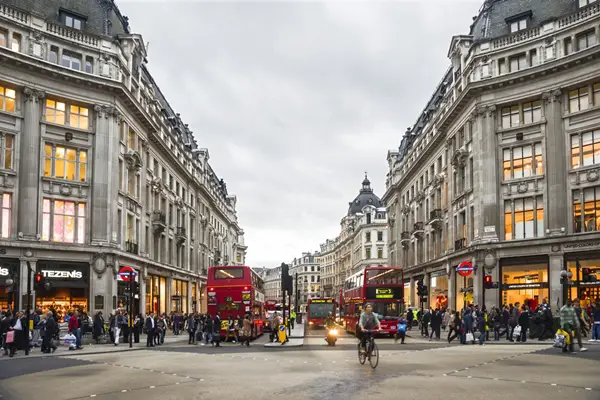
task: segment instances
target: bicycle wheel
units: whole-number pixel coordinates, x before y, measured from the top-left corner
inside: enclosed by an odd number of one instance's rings
[[[366,353],[362,353],[361,351],[360,342],[358,344],[358,356],[360,364],[362,365],[365,363],[366,359]]]
[[[377,345],[373,342],[372,345],[369,360],[370,365],[374,370],[377,366],[379,361],[379,354]]]

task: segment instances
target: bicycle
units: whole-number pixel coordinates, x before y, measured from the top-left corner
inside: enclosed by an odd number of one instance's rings
[[[379,360],[379,352],[372,333],[375,331],[371,330],[366,330],[362,333],[368,336],[365,343],[365,350],[364,354],[361,350],[360,343],[359,341],[358,346],[358,355],[360,364],[363,365],[368,358],[371,368],[374,369],[377,367]]]

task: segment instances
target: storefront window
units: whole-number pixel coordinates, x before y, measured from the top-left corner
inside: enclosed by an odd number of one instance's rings
[[[442,309],[448,307],[448,277],[445,270],[441,271],[432,272],[430,276],[429,301],[429,307],[436,309]]]
[[[19,296],[18,290],[19,274],[19,262],[8,262],[4,261],[0,265],[0,310],[12,309],[16,309]],[[13,281],[12,285],[7,284],[8,279]]]
[[[198,300],[197,293],[197,285],[194,281],[192,284],[192,308],[191,312],[196,312],[197,310],[197,298]]]
[[[188,311],[187,302],[188,304],[188,282],[179,280],[173,279],[171,287],[171,310],[176,312],[183,313],[187,313]]]
[[[514,304],[518,302],[522,305],[527,304],[531,309],[535,310],[544,299],[548,299],[549,292],[548,285],[548,267],[547,263],[539,263],[535,264],[531,264],[507,266],[503,266],[501,271],[502,279],[502,304]]]
[[[405,306],[406,307],[411,306],[410,301],[410,280],[404,282],[404,287],[403,298]]]
[[[146,282],[146,313],[153,312],[158,315],[166,312],[166,278],[157,276],[148,275]]]
[[[457,272],[455,272],[456,292],[456,300],[455,309],[459,311],[466,307],[468,305],[473,303],[473,276],[464,277]]]
[[[577,261],[573,260],[567,262],[567,267],[572,273],[572,284],[569,295],[570,299],[579,299],[582,307],[586,307],[597,299],[600,299],[600,259],[579,259],[579,270],[577,267]],[[583,276],[582,269],[587,267],[590,271],[590,276],[596,276],[596,281],[583,282]]]
[[[42,311],[52,310],[56,312],[59,322],[63,322],[66,315],[70,312],[77,311],[87,313],[88,309],[89,283],[89,264],[65,263],[40,261],[37,265],[37,271],[40,272],[51,285],[49,290],[42,288],[36,290],[35,295],[36,308],[42,309]]]

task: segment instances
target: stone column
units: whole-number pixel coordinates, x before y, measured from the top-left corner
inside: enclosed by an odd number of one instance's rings
[[[410,288],[409,299],[410,305],[414,307],[417,305],[415,297],[415,287],[416,283],[414,277],[411,276],[410,279]]]
[[[545,107],[545,116],[547,121],[546,128],[546,142],[544,158],[545,166],[544,170],[547,176],[547,202],[547,227],[550,231],[550,235],[564,235],[567,227],[567,215],[568,211],[567,202],[567,181],[566,148],[562,117],[562,93],[560,89],[557,89],[542,95]]]
[[[110,162],[111,155],[110,142],[110,123],[109,118],[112,113],[108,107],[96,105],[94,111],[96,122],[94,140],[92,170],[93,179],[90,177],[92,185],[92,195],[90,199],[91,207],[89,208],[91,213],[91,242],[95,245],[107,245],[110,241],[109,223],[111,214],[109,210],[109,204],[114,204],[109,197],[110,175],[111,171]]]
[[[444,268],[446,269],[448,280],[448,309],[454,310],[456,303],[456,290],[454,282],[455,281],[454,276],[454,270],[452,270],[449,261],[444,261]]]
[[[561,283],[561,278],[560,274],[564,267],[564,261],[563,254],[550,254],[549,259],[549,282],[550,286],[549,291],[549,298],[548,300],[553,310],[562,307],[565,300],[563,297],[563,287]]]
[[[147,267],[143,266],[140,270],[138,275],[139,279],[139,307],[139,311],[142,315],[146,315],[146,279],[148,275],[147,272]]]
[[[498,149],[497,144],[495,119],[496,113],[496,106],[489,106],[479,110],[481,115],[479,119],[481,155],[480,174],[480,181],[479,181],[481,197],[480,203],[483,226],[482,240],[489,242],[498,242],[498,217],[499,213],[498,198],[498,173],[499,165],[497,161],[497,157]]]
[[[476,268],[473,272],[467,279],[472,278],[473,280],[473,304],[482,306],[483,302],[483,275],[485,274],[483,264],[483,260],[479,259],[476,255],[473,255],[471,261],[472,265]]]
[[[172,287],[173,282],[173,278],[171,277],[167,277],[166,282],[165,294],[166,298],[165,301],[166,309],[165,311],[167,314],[176,310],[172,310],[172,303],[171,296],[174,294],[170,292]]]
[[[38,241],[39,195],[40,169],[40,149],[41,141],[40,122],[42,114],[45,93],[26,86],[23,90],[24,103],[23,114],[23,129],[19,138],[20,142],[19,187],[19,196],[17,230],[19,239]]]
[[[28,268],[27,261],[29,261],[31,268],[30,282],[30,286],[32,294],[31,299],[31,311],[35,310],[35,304],[36,298],[35,294],[34,279],[35,274],[37,271],[37,261],[35,260],[20,259],[20,276],[18,284],[19,286],[18,290],[19,298],[13,298],[13,306],[15,310],[25,310],[27,306],[27,287]]]
[[[452,155],[450,154],[452,141],[449,137],[446,142],[445,151],[445,162],[447,174],[446,180],[448,189],[445,201],[448,212],[448,229],[444,228],[446,232],[444,247],[446,250],[453,251],[455,238],[454,233],[454,212],[452,205],[452,201],[454,190],[454,179],[453,168],[451,163]],[[448,250],[448,242],[450,242],[450,247]]]
[[[192,312],[192,280],[188,280],[187,291],[187,310],[188,314]]]

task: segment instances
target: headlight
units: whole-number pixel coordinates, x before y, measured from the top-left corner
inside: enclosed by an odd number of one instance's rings
[[[330,329],[330,334],[335,335],[339,334],[338,333],[338,330],[336,329],[332,329],[331,331]]]
[[[311,321],[310,320],[309,325],[313,325],[313,322]]]

